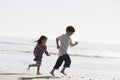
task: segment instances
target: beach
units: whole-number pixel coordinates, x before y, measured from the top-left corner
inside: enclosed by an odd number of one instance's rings
[[[106,49],[104,45],[104,50],[103,48],[102,50],[103,46],[97,49],[95,45],[93,45],[95,46],[86,45],[82,44],[79,46],[81,46],[80,48],[74,47],[76,48],[71,48],[67,51],[70,55],[72,62],[71,67],[66,70],[67,76],[62,75],[60,72],[62,65],[59,70],[56,70],[55,75],[55,77],[54,77],[49,73],[52,69],[58,57],[58,51],[56,48],[56,46],[53,46],[54,43],[48,41],[48,51],[50,52],[51,56],[49,57],[45,55],[43,55],[42,63],[40,71],[43,74],[41,75],[36,75],[36,68],[31,68],[28,72],[27,69],[29,64],[36,63],[32,60],[34,59],[33,52],[33,50],[35,46],[35,43],[32,43],[32,39],[31,41],[27,41],[25,42],[26,39],[21,40],[13,39],[5,39],[7,40],[11,40],[10,42],[6,42],[0,41],[0,80],[120,80],[120,65],[119,50],[119,46],[117,50],[114,50],[114,48]],[[93,48],[91,48],[92,46]],[[12,41],[13,40],[15,41]]]
[[[70,69],[67,69],[66,74],[67,72],[67,76],[62,75],[60,72],[61,68],[57,71],[55,73],[56,77],[52,77],[49,73],[53,66],[57,57],[56,55],[53,55],[50,57],[45,56],[43,59],[43,60],[41,68],[41,73],[44,75],[36,75],[36,68],[32,68],[28,71],[26,70],[29,63],[35,63],[32,60],[33,56],[29,54],[26,55],[22,54],[14,54],[16,55],[10,54],[0,54],[0,80],[19,80],[17,79],[26,80],[59,80],[120,80],[120,65],[119,63],[120,61],[116,59],[116,60],[109,59],[93,58],[74,57],[70,57],[72,58],[72,64]],[[6,58],[8,59],[3,61],[4,58]]]
[[[120,0],[0,0],[0,80],[120,80]],[[60,65],[60,68],[54,72],[54,69],[57,69]],[[40,67],[40,73],[39,71],[39,65]],[[64,63],[61,65],[62,61]],[[42,75],[36,75],[40,74]]]
[[[78,80],[74,78],[61,77],[57,77],[47,76],[43,76],[29,75],[19,75],[16,74],[12,75],[0,75],[0,80]]]

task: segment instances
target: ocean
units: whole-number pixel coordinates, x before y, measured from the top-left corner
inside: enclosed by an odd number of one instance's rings
[[[103,58],[111,58],[116,59],[116,58],[120,59],[120,45],[109,44],[101,43],[97,43],[83,42],[79,41],[79,45],[78,45],[75,47],[70,47],[68,50],[68,54],[70,54],[72,56],[87,57]],[[4,53],[9,54],[7,53],[12,54],[19,54],[24,53],[29,54],[33,54],[33,51],[36,44],[35,41],[38,39],[32,38],[25,38],[15,37],[5,36],[1,36],[0,39],[0,54],[6,54]],[[47,41],[48,53],[49,51],[52,55],[56,55],[58,54],[58,50],[56,49],[56,45],[55,40],[49,40]]]

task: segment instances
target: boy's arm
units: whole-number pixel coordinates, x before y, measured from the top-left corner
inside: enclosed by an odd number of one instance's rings
[[[57,49],[61,48],[60,47],[59,44],[59,40],[60,39],[56,38]]]
[[[75,42],[74,45],[71,40],[70,45],[72,47],[73,47],[77,45],[78,43],[79,42]]]

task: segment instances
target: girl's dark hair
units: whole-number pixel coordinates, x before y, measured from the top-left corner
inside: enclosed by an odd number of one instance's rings
[[[36,44],[41,44],[42,42],[42,40],[47,39],[47,37],[43,35],[36,41],[38,43]]]

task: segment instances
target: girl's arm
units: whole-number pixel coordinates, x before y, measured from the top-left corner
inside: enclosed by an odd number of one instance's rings
[[[41,48],[42,47],[37,45],[34,49],[34,53],[33,51],[35,57],[36,56],[37,56]]]
[[[38,46],[36,46],[33,53],[34,56],[37,56],[37,51],[38,53],[37,47]]]
[[[37,53],[34,53],[34,56],[37,56]]]
[[[47,48],[46,46],[45,53],[48,57],[49,55],[50,57],[50,55],[47,50]]]

